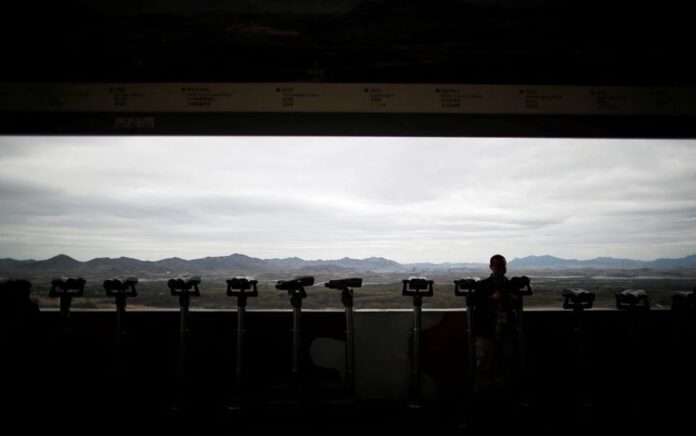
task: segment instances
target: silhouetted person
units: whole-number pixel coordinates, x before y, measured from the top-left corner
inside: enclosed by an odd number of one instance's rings
[[[5,401],[0,414],[0,432],[8,434],[4,429],[16,431],[16,424],[24,422],[28,418],[33,415],[32,411],[38,400],[36,395],[38,383],[37,377],[43,369],[38,367],[42,362],[39,353],[42,344],[39,343],[39,309],[37,304],[30,299],[31,284],[27,281],[21,280],[0,280],[0,352],[3,356],[0,360],[0,383],[2,387],[2,395]]]
[[[506,276],[506,258],[499,254],[495,254],[490,260],[491,276],[479,282],[474,292],[475,313],[474,318],[474,332],[476,336],[477,376],[477,388],[483,391],[492,391],[500,393],[510,390],[512,381],[514,365],[513,351],[515,338],[515,307],[517,300],[509,280]]]
[[[1,280],[0,285],[0,342],[4,347],[11,346],[21,341],[24,336],[33,329],[38,321],[38,317],[39,309],[37,304],[30,299],[30,294],[31,284],[23,280]]]

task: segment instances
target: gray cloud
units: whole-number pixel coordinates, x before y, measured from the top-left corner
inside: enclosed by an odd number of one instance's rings
[[[441,138],[81,137],[0,137],[0,203],[0,257],[45,258],[63,251],[80,259],[121,255],[151,259],[173,256],[188,258],[237,252],[264,257],[298,256],[312,258],[384,256],[402,261],[479,261],[498,251],[510,257],[545,253],[577,258],[605,255],[648,259],[689,254],[696,251],[696,141]]]

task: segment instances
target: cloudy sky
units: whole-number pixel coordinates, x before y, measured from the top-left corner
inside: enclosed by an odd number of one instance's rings
[[[659,257],[679,257],[696,252],[696,141],[436,138],[237,137],[0,137],[0,257],[44,259],[63,252],[78,259],[126,256],[152,260],[173,256],[192,258],[240,253],[263,258],[298,256],[306,259],[381,256],[403,262],[486,261],[491,254],[501,252],[510,258],[536,254],[585,259],[601,255],[649,260]]]

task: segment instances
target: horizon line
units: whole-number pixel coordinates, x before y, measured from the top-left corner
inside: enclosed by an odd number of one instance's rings
[[[227,255],[211,255],[186,259],[178,256],[172,256],[154,260],[144,259],[140,259],[135,257],[125,256],[111,257],[105,256],[82,260],[64,253],[60,253],[45,259],[18,259],[11,257],[7,257],[0,259],[1,260],[30,261],[46,261],[61,256],[65,256],[82,263],[88,262],[97,259],[117,259],[124,258],[147,262],[157,262],[170,259],[180,259],[186,261],[202,260],[208,258],[227,257],[238,255],[265,261],[275,260],[298,259],[305,262],[324,261],[336,261],[345,259],[354,260],[382,259],[404,265],[424,263],[437,264],[476,264],[487,265],[489,258],[482,261],[468,261],[464,260],[452,261],[418,261],[404,262],[381,256],[371,256],[363,258],[356,258],[345,256],[341,258],[311,259],[307,259],[296,256],[263,258],[235,252]],[[532,254],[521,257],[515,257],[508,261],[508,263],[520,259],[524,259],[532,257],[554,257],[552,258],[568,261],[588,261],[603,258],[644,262],[650,262],[662,259],[679,259],[691,256],[695,256],[696,252],[678,257],[658,257],[650,260],[608,256],[604,255],[586,259],[572,258],[565,258],[547,254],[536,255]]]

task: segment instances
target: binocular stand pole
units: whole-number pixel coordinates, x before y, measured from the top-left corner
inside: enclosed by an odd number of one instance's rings
[[[61,327],[62,326],[61,330],[66,337],[69,333],[70,325],[70,309],[72,297],[68,295],[61,295],[60,300]]]
[[[353,394],[355,393],[355,381],[354,358],[353,318],[353,290],[346,288],[342,290],[341,298],[345,308],[346,322],[346,379],[349,391]]]
[[[358,288],[362,287],[362,278],[355,277],[342,279],[330,280],[325,283],[325,287],[337,290],[341,292],[341,300],[345,308],[346,326],[345,334],[346,338],[345,363],[346,377],[346,387],[350,393],[349,395],[355,400],[356,390],[354,350],[354,338],[353,315],[354,297],[353,288]]]
[[[644,290],[636,289],[628,289],[621,292],[615,293],[616,303],[617,310],[627,312],[628,318],[628,325],[626,335],[627,339],[632,345],[636,346],[636,332],[640,315],[650,311],[650,302],[647,294]]]
[[[168,285],[172,296],[177,296],[179,300],[180,310],[179,348],[178,369],[177,373],[181,386],[184,386],[184,390],[183,395],[186,396],[186,368],[187,346],[189,331],[189,314],[190,298],[200,296],[200,292],[198,286],[200,279],[196,277],[191,279],[173,279],[169,280]],[[173,411],[181,410],[186,408],[186,398],[179,397],[176,402],[172,407]]]
[[[587,377],[586,373],[585,350],[584,341],[585,339],[583,317],[584,308],[580,307],[573,309],[574,321],[575,321],[574,328],[575,337],[577,342],[577,359],[581,376],[581,380],[583,380]],[[582,383],[585,387],[580,393],[578,401],[581,407],[590,407],[591,403],[589,399],[589,395],[584,391],[588,385]]]
[[[420,408],[421,406],[421,355],[421,343],[422,327],[421,323],[422,305],[422,298],[419,294],[413,297],[414,312],[413,343],[414,362],[412,374],[413,397],[409,407],[416,408]]]
[[[694,328],[694,321],[696,313],[696,287],[691,291],[678,291],[673,293],[671,297],[672,302],[671,307],[671,349],[673,354],[678,357],[678,361],[689,362],[684,356],[689,356],[692,348]],[[688,371],[692,370],[690,365]]]
[[[468,371],[470,392],[471,392],[470,398],[477,390],[477,373],[476,368],[477,364],[474,325],[475,310],[474,305],[474,292],[477,281],[473,279],[454,280],[454,290],[455,296],[464,296],[466,300],[467,334]]]
[[[246,332],[245,325],[245,311],[247,295],[237,295],[237,322],[236,337],[237,341],[236,346],[236,358],[234,396],[232,403],[226,407],[229,411],[242,409],[243,387],[244,378],[243,375],[243,365],[244,359],[243,355],[244,351],[244,337]]]
[[[292,378],[294,383],[299,383],[300,371],[300,354],[301,332],[302,303],[303,297],[300,292],[293,292],[290,299],[291,304],[293,308],[293,323],[292,334],[293,338],[292,355]]]
[[[477,390],[477,367],[476,346],[474,326],[474,319],[475,315],[474,310],[473,291],[466,293],[466,306],[467,326],[468,344],[469,372],[469,376],[470,388],[472,393]]]
[[[116,305],[116,336],[115,344],[116,348],[115,355],[115,365],[118,371],[122,370],[123,346],[126,334],[125,325],[125,315],[128,297],[137,297],[135,286],[138,282],[137,278],[132,277],[125,280],[114,279],[104,281],[103,286],[108,297],[114,297]]]
[[[121,363],[122,353],[123,341],[125,334],[125,311],[127,303],[127,297],[122,295],[117,297],[116,298],[116,361]]]
[[[56,361],[57,367],[55,368],[60,376],[57,387],[60,391],[70,392],[69,380],[79,372],[75,369],[80,367],[81,362],[76,359],[78,348],[71,333],[71,319],[70,308],[73,297],[80,297],[83,295],[86,282],[83,278],[57,278],[52,280],[49,295],[52,298],[60,298],[60,323],[61,329],[57,336],[55,341],[57,357]],[[62,409],[65,404],[61,404],[59,409],[63,414],[63,410],[67,411],[67,407]]]
[[[314,276],[301,276],[288,280],[279,280],[276,284],[276,289],[286,291],[290,299],[291,306],[293,307],[292,350],[292,355],[291,390],[294,390],[295,402],[302,396],[302,381],[300,378],[300,359],[302,300],[307,296],[304,286],[312,286],[314,283]]]
[[[585,338],[584,325],[584,310],[592,308],[595,297],[595,293],[575,288],[573,289],[565,289],[561,292],[564,298],[563,309],[572,309],[574,320],[574,332],[577,345],[577,356],[580,390],[578,401],[580,407],[587,408],[591,407],[590,395],[588,393],[590,381],[587,374],[589,370],[587,367],[584,342]]]
[[[575,308],[573,311],[575,321],[574,330],[577,343],[577,354],[578,364],[580,367],[580,374],[583,374],[582,379],[586,377],[586,371],[584,339],[585,339],[583,317],[584,308]],[[590,405],[589,396],[581,392],[579,402],[582,407],[589,407]]]
[[[242,408],[244,392],[244,356],[246,328],[246,313],[247,297],[258,297],[257,280],[247,277],[237,277],[227,281],[227,296],[237,297],[237,327],[236,331],[237,335],[236,352],[235,381],[234,398],[232,403],[227,406],[228,410],[238,410]]]
[[[246,296],[238,296],[237,315],[237,336],[236,357],[235,380],[236,389],[235,390],[235,400],[236,408],[241,408],[242,396],[243,374],[243,366],[244,360],[243,356],[244,350],[244,340],[246,332],[245,325],[246,309]]]
[[[433,281],[420,277],[414,277],[402,281],[403,285],[402,296],[413,296],[413,353],[411,399],[409,404],[409,408],[414,409],[418,409],[422,407],[421,391],[421,369],[422,351],[421,347],[422,333],[422,298],[425,296],[433,296]]]
[[[515,305],[515,316],[518,349],[519,367],[519,374],[517,390],[518,400],[518,405],[525,407],[533,406],[534,402],[533,397],[534,393],[531,388],[529,362],[527,354],[527,348],[523,316],[524,312],[524,297],[533,295],[533,292],[528,277],[521,277],[522,281],[518,282],[522,287],[514,286],[514,290],[518,300]]]
[[[179,333],[179,350],[177,372],[177,376],[180,389],[174,404],[172,406],[172,411],[177,412],[188,408],[189,404],[187,397],[191,394],[188,391],[188,384],[186,378],[186,359],[187,339],[189,332],[189,316],[190,296],[188,292],[184,290],[178,295],[180,308]]]
[[[179,393],[184,397],[179,397],[172,408],[174,411],[186,409],[188,405],[186,398],[190,393],[187,392],[186,371],[186,364],[187,342],[189,331],[189,316],[190,296],[187,291],[183,291],[179,296],[180,312],[179,345],[178,368],[177,374],[181,385],[184,391]]]
[[[70,308],[73,297],[79,297],[83,295],[84,289],[86,282],[83,278],[68,278],[64,279],[53,279],[52,282],[49,296],[54,298],[59,297],[60,301],[61,327],[61,332],[64,337],[68,336],[70,332]]]
[[[189,332],[189,315],[190,297],[187,293],[183,293],[179,296],[180,308],[180,334],[179,341],[180,345],[179,352],[179,360],[178,369],[179,375],[184,375],[186,367],[185,362],[187,339]]]

